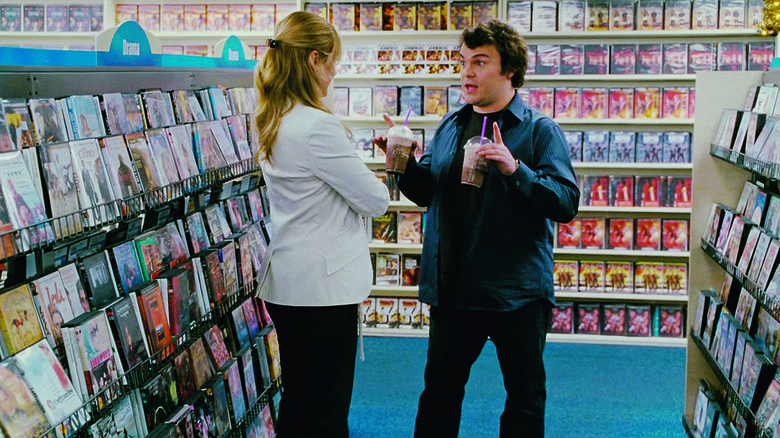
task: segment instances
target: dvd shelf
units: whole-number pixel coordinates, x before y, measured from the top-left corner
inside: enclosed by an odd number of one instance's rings
[[[755,159],[747,156],[743,146],[732,148],[734,132],[730,132],[724,147],[719,133],[728,131],[725,115],[734,110],[766,113],[755,100],[759,84],[778,84],[777,72],[768,72],[711,72],[698,74],[696,84],[700,104],[696,111],[693,183],[694,197],[691,218],[690,296],[688,303],[688,346],[686,372],[686,398],[683,425],[688,436],[703,436],[715,430],[747,437],[767,437],[777,433],[777,382],[774,338],[779,319],[776,296],[775,251],[777,244],[767,205],[778,193],[773,159]],[[747,195],[753,188],[764,197],[761,203]],[[756,128],[755,135],[764,130]]]
[[[121,167],[119,185],[101,181],[81,203],[81,207],[3,227],[0,231],[2,278],[0,301],[1,354],[4,383],[24,391],[15,408],[24,411],[26,423],[4,417],[0,423],[4,436],[98,436],[123,432],[132,436],[170,436],[185,429],[195,431],[188,436],[244,436],[272,431],[281,382],[275,331],[262,302],[253,296],[263,249],[268,243],[267,204],[260,184],[259,167],[250,154],[239,159],[241,138],[228,131],[229,117],[242,117],[250,107],[233,104],[234,116],[219,118],[218,93],[203,110],[214,123],[226,123],[223,139],[231,146],[220,154],[236,156],[217,163],[208,159],[204,145],[182,142],[184,155],[188,146],[200,151],[201,161],[191,163],[192,172],[184,173],[184,161],[174,163],[179,175],[147,186],[154,174],[129,176],[143,186],[143,192],[121,191],[121,195],[96,197],[99,191],[125,188]],[[176,97],[180,90],[193,91],[187,107],[195,111],[196,93],[223,85],[237,92],[252,84],[250,69],[186,69],[139,67],[30,67],[6,66],[0,74],[0,96],[5,97],[1,139],[5,187],[15,193],[9,181],[21,181],[7,174],[24,152],[41,150],[42,167],[29,165],[42,180],[46,207],[50,208],[53,176],[66,180],[67,170],[57,173],[48,154],[58,145],[67,147],[57,163],[72,153],[82,161],[92,155],[74,145],[101,142],[104,149],[98,152],[108,158],[108,140],[124,133],[129,143],[135,134],[114,126],[120,118],[110,115],[107,95],[144,96],[139,135],[150,140],[160,132],[191,129],[198,135],[199,128],[183,111],[166,122],[157,119],[151,94]],[[62,97],[63,124],[68,117],[67,106],[87,95],[95,102],[110,137],[92,127],[88,111],[67,133],[64,142],[45,143],[54,124],[34,118],[48,112],[32,113],[32,120],[17,117],[16,108]],[[71,169],[79,191],[86,186],[89,175]],[[14,328],[10,326],[11,312],[24,310]],[[5,213],[22,211],[22,196]],[[202,141],[220,135],[213,131],[199,131]],[[8,139],[22,152],[8,152]],[[123,118],[132,126],[135,113]],[[36,191],[31,184],[25,194]]]
[[[529,70],[521,92],[526,99],[555,118],[567,134],[630,132],[636,137],[680,133],[687,134],[691,155],[696,97],[695,80],[697,71],[765,69],[773,53],[774,41],[756,34],[750,21],[739,26],[719,19],[719,10],[739,7],[726,1],[697,3],[696,10],[716,11],[714,23],[689,22],[687,28],[672,21],[649,26],[637,15],[634,27],[610,28],[600,33],[583,25],[577,29],[559,22],[571,10],[581,10],[583,2],[497,2],[497,17],[511,21],[521,30],[531,49]],[[388,31],[386,10],[383,30],[361,27],[364,6],[338,5],[346,27],[340,31],[347,56],[336,79],[335,87],[348,90],[341,98],[342,119],[351,129],[372,130],[376,135],[386,129],[381,113],[388,100],[397,100],[390,113],[397,124],[405,119],[406,108],[413,107],[408,126],[424,133],[423,144],[429,140],[440,120],[438,107],[447,112],[458,106],[458,89],[457,40],[460,33],[451,18],[456,3],[443,3],[442,30],[421,29],[418,20],[416,32]],[[644,161],[635,153],[633,162],[608,158],[589,161],[580,149],[579,155],[572,155],[574,167],[580,177],[615,176],[690,178],[694,169],[689,155],[678,162],[663,158]],[[659,248],[655,250],[555,248],[555,259],[605,263],[617,261],[633,264],[682,265],[685,274],[691,253],[688,249],[672,252]],[[605,218],[669,221],[690,221],[692,208],[688,205],[661,204],[651,205],[581,205],[579,217],[601,216]],[[656,306],[671,304],[687,313],[688,288],[681,294],[621,294],[561,291],[556,293],[562,302],[611,304],[617,301],[630,305],[649,305],[654,313]],[[589,335],[585,334],[551,334],[551,339],[575,342],[603,342],[642,345],[685,345],[686,330],[679,330],[672,338]],[[610,95],[629,97],[636,106],[637,90],[649,91],[655,108],[647,114],[610,112]],[[556,99],[568,93],[581,103],[584,95],[599,97],[600,110],[556,115]],[[413,298],[414,286],[374,286],[373,297]],[[377,252],[407,253],[420,250],[388,243],[375,246]],[[674,10],[690,2],[656,2],[654,6]],[[457,2],[457,7],[471,7],[472,19],[476,2]],[[351,102],[353,88],[364,102]],[[644,2],[627,2],[630,8],[640,7]],[[356,12],[356,22],[350,22],[349,10]],[[516,13],[528,7],[525,24],[522,15]],[[320,3],[310,9],[324,14]],[[622,2],[602,2],[608,8]],[[426,106],[440,96],[433,109]],[[369,159],[370,163],[382,162],[380,157]],[[364,108],[358,115],[351,108]],[[546,19],[544,9],[553,10]],[[586,61],[586,52],[591,54],[592,61]],[[335,2],[328,12],[335,14]],[[400,13],[396,4],[395,19]]]
[[[79,50],[94,50],[94,37],[100,30],[110,28],[126,20],[136,21],[160,39],[165,53],[209,56],[215,43],[231,35],[237,35],[252,46],[248,58],[255,59],[257,46],[263,46],[272,33],[274,24],[290,12],[302,8],[294,1],[277,1],[251,5],[233,0],[214,0],[206,4],[193,1],[180,1],[142,0],[132,1],[110,0],[46,0],[30,6],[29,2],[11,0],[0,5],[0,45]],[[85,19],[91,26],[82,30],[78,23]],[[57,14],[46,15],[49,7]],[[93,18],[100,21],[89,23]],[[90,12],[89,6],[94,6]]]
[[[681,8],[696,16],[699,9],[707,9],[707,25],[690,20],[686,25],[642,25],[643,2],[587,2],[582,0],[501,2],[453,2],[367,3],[363,8],[360,2],[312,3],[301,1],[270,2],[249,4],[230,0],[213,0],[207,4],[187,1],[136,0],[127,2],[116,0],[91,1],[48,0],[32,6],[23,1],[12,1],[0,6],[0,45],[53,48],[88,49],[93,48],[95,32],[129,19],[135,20],[161,40],[165,53],[207,55],[214,43],[230,35],[237,35],[250,46],[249,58],[258,58],[266,51],[265,40],[272,35],[273,25],[290,11],[307,9],[335,18],[345,43],[371,41],[384,43],[387,36],[410,43],[450,44],[456,40],[459,31],[441,29],[458,29],[489,16],[508,21],[525,34],[533,47],[542,47],[544,55],[551,46],[558,46],[567,59],[572,45],[592,44],[605,46],[609,62],[611,47],[647,43],[661,43],[691,45],[691,53],[718,49],[711,43],[755,43],[755,47],[740,46],[744,63],[765,65],[772,56],[761,44],[772,42],[755,34],[756,1],[704,1],[691,3],[686,1],[647,2],[651,8],[660,8],[660,13]],[[635,22],[629,27],[607,27],[607,32],[563,24],[572,11],[582,19],[591,6],[610,9],[611,4],[623,6],[628,4]],[[743,19],[727,22],[724,11],[741,8]],[[347,23],[342,29],[341,16],[351,11],[359,17],[352,19],[353,32]],[[397,23],[411,8],[413,28]],[[440,13],[437,27],[427,18],[420,24],[418,19],[436,12]],[[649,78],[656,81],[684,75],[665,75]],[[362,16],[365,21],[378,22],[379,25],[360,26]],[[641,75],[606,74],[607,77],[632,76],[642,80]],[[554,75],[538,74],[540,78],[558,80]],[[51,16],[46,16],[49,5],[52,10]],[[556,11],[561,22],[556,24]],[[719,57],[714,58],[716,69]]]
[[[387,105],[395,123],[403,122],[408,108],[413,108],[408,123],[411,128],[422,133],[423,144],[430,140],[440,120],[437,109],[425,108],[433,94],[443,97],[436,102],[446,112],[458,107],[457,99],[458,75],[451,62],[435,61],[417,69],[417,74],[401,73],[416,70],[403,67],[404,52],[435,50],[452,53],[460,32],[447,30],[411,32],[363,31],[341,32],[349,59],[335,79],[336,94],[334,99],[340,106],[342,120],[354,131],[368,130],[377,135],[386,129],[381,113]],[[641,134],[662,136],[666,133],[683,133],[690,143],[694,119],[688,109],[673,117],[661,118],[662,88],[683,89],[691,110],[695,108],[694,75],[686,71],[682,74],[527,74],[522,93],[550,89],[554,102],[555,90],[574,85],[579,91],[587,89],[630,90],[649,88],[658,90],[658,113],[656,118],[608,118],[560,117],[555,119],[567,133],[627,132],[632,142]],[[733,40],[746,41],[766,41],[744,30],[687,31],[630,31],[602,33],[572,32],[527,33],[526,40],[537,47],[544,44],[605,44],[609,55],[609,45],[614,44],[714,42]],[[580,178],[591,176],[632,176],[636,178],[662,175],[666,178],[690,178],[693,166],[687,156],[679,162],[664,161],[662,152],[654,162],[638,162],[644,159],[635,155],[632,162],[609,161],[608,157],[595,161],[585,161],[581,148],[578,156],[573,156],[573,164]],[[672,252],[662,250],[610,249],[555,248],[555,260],[645,262],[687,265],[690,254],[687,250]],[[676,220],[689,221],[691,212],[690,205],[663,204],[653,205],[607,205],[581,205],[579,217],[602,216],[606,218]],[[617,299],[608,294],[573,292],[558,292],[564,302],[609,304],[618,301],[626,304],[677,305],[684,311],[687,301],[687,289],[682,296],[628,293],[624,299]],[[550,338],[574,342],[603,342],[642,345],[685,345],[685,330],[676,338],[610,336],[579,334],[552,334]],[[402,299],[415,297],[415,286],[374,285],[372,296]],[[415,254],[420,252],[420,247],[394,243],[373,243],[373,253]],[[377,61],[388,50],[396,53],[401,65],[397,70],[383,69],[383,61]],[[368,150],[367,162],[377,170],[382,168],[382,156]],[[395,335],[421,335],[418,330],[389,331]],[[407,88],[418,90],[411,94],[414,104],[404,100]],[[451,70],[432,69],[430,64],[448,65]],[[366,330],[386,335],[389,329]],[[353,89],[359,98],[364,101],[352,102]],[[393,100],[389,106],[384,101],[387,93]],[[355,115],[354,107],[363,109],[362,115]],[[428,59],[427,53],[417,59]]]

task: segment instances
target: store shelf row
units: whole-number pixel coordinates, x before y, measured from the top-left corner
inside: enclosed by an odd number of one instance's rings
[[[716,397],[724,402],[723,405],[731,407],[745,419],[748,429],[754,433],[754,438],[771,438],[771,433],[767,435],[758,430],[755,415],[745,403],[727,375],[723,371],[715,358],[704,343],[702,339],[691,330],[689,334],[689,338],[708,363],[717,381],[718,386],[721,388]],[[691,430],[691,426],[684,416],[684,426],[686,430]],[[712,385],[711,390],[715,389]],[[696,436],[692,434],[688,436]]]
[[[598,335],[574,334],[556,334],[552,333],[547,335],[547,342],[566,343],[609,345],[640,346],[665,347],[685,347],[687,340],[683,338],[639,337]],[[425,338],[429,336],[428,328],[416,329],[376,328],[368,328],[364,327],[361,332],[367,336]]]
[[[635,126],[639,127],[650,126],[679,127],[689,127],[693,125],[693,120],[686,118],[641,118],[619,119],[568,119],[558,118],[554,121],[563,126]],[[372,124],[386,126],[386,122],[382,116],[347,116],[339,118],[344,122],[351,124]],[[408,118],[408,123],[413,125],[418,124],[425,124],[437,126],[441,121],[441,116],[433,115],[427,116],[417,116]],[[394,123],[405,123],[405,116],[390,116]]]
[[[654,258],[673,259],[682,259],[687,260],[690,255],[689,251],[636,250],[598,249],[581,249],[555,248],[553,251],[554,255],[581,256],[589,256],[605,258],[612,257]],[[370,242],[369,247],[371,252],[383,251],[397,253],[403,253],[418,254],[422,252],[422,244],[388,243]]]
[[[688,295],[654,294],[637,294],[615,293],[598,293],[578,292],[556,291],[556,300],[566,301],[570,300],[575,301],[643,302],[658,302],[680,304],[686,304],[688,301]],[[416,298],[418,295],[418,286],[388,286],[376,285],[372,286],[371,297],[383,297],[388,295],[399,298]]]
[[[624,39],[648,39],[652,40],[669,39],[685,39],[729,37],[733,38],[744,37],[756,37],[760,36],[752,29],[713,29],[709,30],[686,30],[628,31],[590,32],[528,32],[523,35],[525,39],[530,41],[548,39],[559,41],[564,40],[575,40],[579,41],[591,38],[602,40]],[[440,41],[449,39],[455,43],[463,31],[450,31],[419,30],[415,31],[340,31],[339,34],[347,44],[356,40],[388,40],[407,41],[415,43],[428,40]],[[161,39],[169,39],[185,41],[190,41],[200,38],[207,38],[217,40],[233,35],[237,36],[246,42],[255,41],[265,43],[265,39],[273,36],[273,32],[253,31],[226,31],[196,32],[186,31],[184,32],[152,32],[155,36]],[[27,38],[45,35],[64,38],[86,36],[94,36],[98,32],[27,32],[1,31],[0,38]]]
[[[13,259],[21,261],[21,266],[27,265],[26,256],[34,256],[33,261],[46,264],[46,260],[55,261],[64,258],[73,258],[68,255],[77,247],[85,250],[101,248],[109,238],[107,231],[116,234],[127,233],[128,228],[142,226],[146,229],[166,221],[170,216],[171,209],[184,209],[184,197],[190,197],[196,205],[206,189],[221,186],[229,181],[256,173],[259,167],[254,160],[245,160],[222,168],[210,170],[190,178],[131,197],[77,211],[67,215],[53,218],[19,229],[10,230],[0,234],[0,238],[17,242],[13,252],[8,252],[3,249],[0,255],[0,263]],[[39,234],[39,230],[62,230],[52,239],[30,240],[29,236]],[[20,268],[14,274],[24,275],[25,270]],[[144,213],[143,226],[139,216]],[[108,212],[119,212],[119,214],[108,214]],[[95,218],[104,218],[95,222]]]

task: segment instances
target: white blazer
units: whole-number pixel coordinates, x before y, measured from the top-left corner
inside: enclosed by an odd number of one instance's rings
[[[270,162],[261,160],[260,165],[268,188],[273,232],[260,277],[259,296],[271,303],[296,306],[322,306],[361,303],[370,293],[373,273],[368,248],[368,238],[362,217],[374,217],[385,213],[389,204],[389,190],[366,165],[348,139],[344,128],[335,116],[316,109],[298,104],[282,119]]]

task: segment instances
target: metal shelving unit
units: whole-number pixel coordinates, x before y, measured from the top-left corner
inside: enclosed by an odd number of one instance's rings
[[[110,243],[124,241],[130,229],[140,230],[143,215],[143,229],[153,228],[184,212],[185,199],[192,199],[197,204],[204,201],[206,192],[219,193],[224,185],[243,178],[259,179],[259,167],[256,161],[250,159],[216,169],[209,170],[193,177],[128,198],[115,201],[3,233],[0,238],[9,237],[17,243],[20,236],[42,226],[55,228],[55,224],[81,223],[80,231],[24,247],[17,245],[14,253],[0,254],[0,262],[3,266],[5,285],[15,282],[25,282],[30,278],[52,271],[62,263],[63,257],[79,248],[83,251],[98,251]],[[252,86],[251,71],[228,69],[184,69],[141,67],[115,67],[81,68],[55,67],[31,68],[5,65],[0,73],[0,96],[7,98],[56,97],[75,94],[100,94],[117,91],[135,93],[144,88],[177,89],[196,89],[221,84],[231,87]],[[148,380],[173,361],[177,353],[187,348],[207,330],[215,324],[227,325],[232,311],[240,306],[243,301],[254,298],[255,284],[248,284],[231,291],[207,313],[184,329],[169,346],[121,375],[83,404],[83,408],[92,411],[92,419],[85,423],[79,420],[81,409],[51,428],[52,432],[65,422],[79,425],[73,436],[86,436],[91,425],[106,415],[111,415],[111,405],[104,405],[105,391],[111,391],[114,400],[139,388]],[[263,390],[258,400],[241,420],[234,422],[228,437],[243,437],[250,423],[280,390],[282,380],[277,380]],[[85,218],[90,209],[91,213],[107,210],[122,212],[118,216],[91,224]],[[57,349],[61,360],[64,356],[64,349]]]

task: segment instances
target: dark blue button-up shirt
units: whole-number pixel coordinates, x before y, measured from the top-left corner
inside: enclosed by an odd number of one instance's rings
[[[463,309],[501,311],[514,310],[534,299],[546,298],[554,303],[553,273],[553,222],[569,222],[577,213],[580,194],[562,130],[552,119],[531,108],[517,94],[498,119],[504,143],[519,162],[518,170],[511,176],[504,176],[496,166],[491,166],[481,189],[474,189],[462,219],[467,222],[460,247],[458,277],[452,299],[455,307]],[[410,159],[405,172],[398,180],[400,189],[407,197],[418,205],[427,207],[421,263],[419,299],[432,305],[439,305],[440,209],[444,183],[464,129],[473,111],[470,104],[445,116],[419,162]]]

